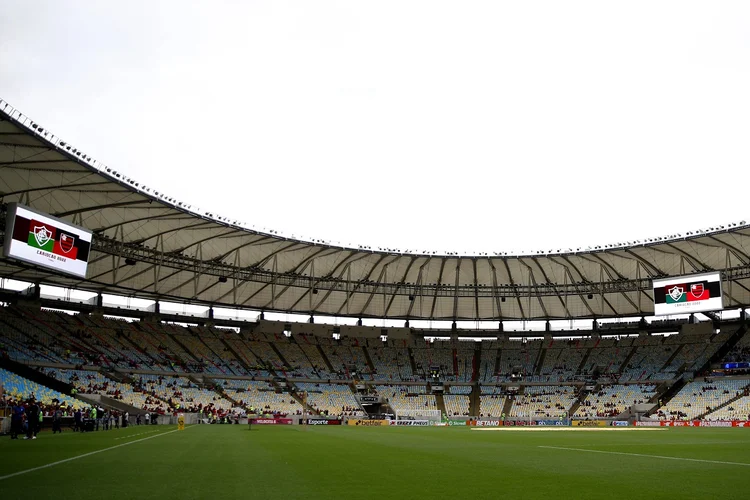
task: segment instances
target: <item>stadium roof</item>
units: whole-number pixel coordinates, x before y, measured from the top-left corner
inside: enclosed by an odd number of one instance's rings
[[[717,271],[722,273],[725,308],[750,304],[750,226],[744,222],[666,238],[586,249],[522,255],[493,254],[461,255],[420,254],[344,247],[316,241],[303,241],[249,228],[160,194],[95,160],[0,100],[0,195],[3,203],[18,202],[94,231],[87,278],[83,280],[5,259],[0,261],[1,277],[100,292],[210,305],[308,314],[403,319],[491,320],[569,319],[652,315],[651,278]]]

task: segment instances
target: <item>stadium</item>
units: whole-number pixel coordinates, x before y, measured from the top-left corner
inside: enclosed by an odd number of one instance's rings
[[[178,199],[92,157],[85,143],[73,144],[0,97],[0,491],[33,497],[192,498],[239,496],[254,498],[635,498],[744,498],[750,457],[750,224],[743,220],[659,237],[595,246],[519,252],[414,251],[286,235]],[[573,213],[569,224],[586,226],[586,213]]]
[[[459,471],[511,468],[515,479],[503,478],[505,491],[523,493],[537,466],[580,478],[559,479],[558,491],[589,491],[603,465],[619,480],[661,470],[666,459],[673,483],[663,478],[658,483],[665,493],[688,481],[695,492],[712,490],[717,481],[736,479],[746,461],[747,432],[730,428],[750,426],[750,342],[744,305],[750,301],[750,225],[740,224],[637,244],[539,255],[422,255],[333,246],[260,233],[185,207],[100,164],[0,100],[2,146],[4,249],[35,247],[34,254],[4,257],[0,340],[6,417],[16,403],[35,397],[42,404],[42,435],[46,433],[59,406],[65,431],[75,428],[74,410],[94,408],[118,420],[115,439],[103,431],[52,438],[80,441],[68,450],[47,439],[44,451],[12,450],[4,439],[4,487],[37,476],[31,489],[48,487],[43,463],[71,460],[133,442],[132,447],[57,466],[66,480],[88,482],[85,461],[118,469],[142,470],[116,458],[144,460],[164,478],[116,478],[134,487],[181,490],[162,467],[181,467],[184,454],[212,469],[227,460],[264,472],[276,480],[253,479],[252,484],[267,496],[326,496],[338,490],[326,480],[310,483],[322,470],[337,481],[342,470],[353,488],[372,467],[408,480],[418,462],[416,476],[434,477],[424,467]],[[654,299],[661,282],[675,278],[724,303],[703,312],[681,313],[696,303]],[[477,429],[611,429],[603,434],[474,434]],[[45,224],[59,247],[40,250],[38,225]],[[279,312],[296,313],[302,321],[288,323],[265,318]],[[415,328],[409,322],[448,321],[448,328]],[[665,434],[620,434],[625,430],[668,429]],[[654,307],[674,307],[678,313],[658,319]],[[60,265],[70,260],[88,264],[82,273]],[[389,320],[388,327],[364,325],[363,317]],[[63,237],[74,237],[77,256],[65,251]],[[179,415],[189,424],[185,434],[175,433]],[[452,474],[435,481],[440,496]],[[290,491],[272,487],[285,482],[294,485]],[[11,418],[3,419],[3,432],[10,432]],[[388,494],[375,484],[367,493]],[[496,486],[477,482],[482,493]],[[240,310],[255,312],[255,317],[239,317]],[[233,464],[226,473],[243,475]],[[493,326],[466,329],[465,323]],[[692,472],[711,471],[710,479]],[[189,303],[191,314],[178,310]]]

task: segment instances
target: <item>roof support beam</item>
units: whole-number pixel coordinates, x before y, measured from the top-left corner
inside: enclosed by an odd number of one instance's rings
[[[442,278],[447,258],[442,258],[440,268],[438,279],[434,291],[433,302],[431,307],[431,311],[429,317],[434,319],[434,314],[435,308],[437,301],[437,297],[440,289],[442,285]]]
[[[521,319],[525,322],[527,318],[522,305],[519,293],[515,287],[516,284],[511,272],[509,265],[506,257],[501,259],[505,267],[510,283],[513,288],[513,293],[515,297],[521,315]]]
[[[532,262],[536,264],[540,271],[544,279],[546,284],[550,284],[553,290],[557,291],[557,286],[551,282],[548,276],[536,257],[531,257]],[[570,312],[568,309],[566,301],[564,301],[560,293],[555,294],[564,310],[567,318],[571,318]],[[542,308],[548,316],[546,309]]]

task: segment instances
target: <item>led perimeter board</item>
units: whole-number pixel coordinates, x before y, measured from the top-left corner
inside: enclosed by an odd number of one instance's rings
[[[692,313],[719,310],[723,309],[723,300],[721,282],[721,275],[717,273],[703,274],[653,280],[654,315],[668,315]]]
[[[92,233],[84,228],[72,225],[59,219],[16,203],[10,203],[8,207],[4,247],[4,256],[26,262],[60,272],[85,278],[90,251]]]

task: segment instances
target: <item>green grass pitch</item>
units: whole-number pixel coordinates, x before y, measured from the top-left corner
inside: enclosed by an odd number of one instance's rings
[[[512,431],[480,432],[461,427],[439,428],[391,428],[271,426],[191,426],[175,433],[171,427],[139,427],[79,435],[68,431],[58,436],[44,431],[36,441],[11,441],[7,436],[0,439],[0,490],[6,497],[43,498],[168,499],[366,499],[484,499],[515,498],[573,499],[628,498],[669,499],[750,498],[750,429],[672,428],[661,431],[632,431],[586,432],[573,430],[544,432]],[[48,467],[42,466],[86,454],[90,454]]]

